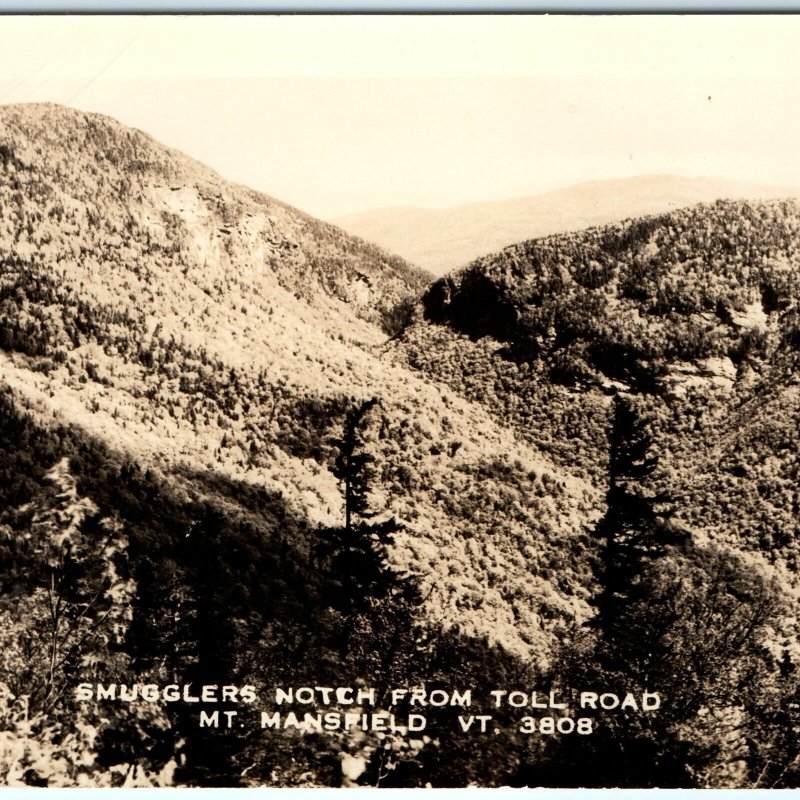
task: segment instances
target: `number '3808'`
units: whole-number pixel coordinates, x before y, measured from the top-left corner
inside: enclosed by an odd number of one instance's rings
[[[519,731],[528,734],[539,734],[548,735],[576,733],[580,735],[587,735],[593,733],[593,719],[589,718],[555,717],[547,717],[537,718],[526,716],[521,719]]]

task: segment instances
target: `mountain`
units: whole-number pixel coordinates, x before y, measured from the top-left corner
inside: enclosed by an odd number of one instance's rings
[[[443,604],[455,608],[451,593],[470,595],[485,611],[479,626],[487,632],[505,626],[509,644],[524,636],[500,592],[476,594],[482,580],[470,578],[477,553],[467,554],[457,532],[472,519],[470,508],[453,508],[446,498],[476,492],[476,501],[506,482],[506,475],[491,476],[494,463],[521,458],[520,480],[552,480],[559,500],[553,514],[571,519],[592,492],[582,481],[553,473],[553,466],[490,419],[484,412],[386,360],[381,349],[387,334],[376,324],[390,305],[420,290],[424,275],[380,251],[267,198],[227,183],[196,163],[106,119],[47,106],[4,109],[4,164],[11,177],[4,184],[2,322],[5,381],[50,415],[81,424],[94,435],[163,470],[213,470],[280,492],[311,520],[330,523],[339,518],[341,502],[330,467],[332,448],[328,441],[353,398],[380,397],[382,436],[374,443],[387,507],[412,529],[405,555],[425,574],[463,562],[463,574],[434,587]],[[522,536],[534,522],[540,500],[525,500],[499,539]],[[586,589],[572,587],[565,602],[570,615],[584,603]],[[551,590],[544,580],[539,588],[548,598]]]
[[[520,241],[673,210],[719,199],[765,199],[797,196],[797,190],[768,186],[757,186],[710,178],[693,179],[667,175],[589,182],[539,195],[504,201],[472,204],[444,209],[388,208],[339,217],[333,221],[349,232],[375,242],[440,275],[479,257]]]
[[[755,749],[785,765],[798,750],[780,734],[765,743],[772,723],[797,736],[799,556],[797,513],[800,346],[800,204],[796,201],[744,202],[724,201],[633,221],[524,242],[480,259],[434,283],[423,296],[419,319],[392,343],[400,360],[480,406],[557,465],[600,489],[605,485],[604,513],[591,534],[602,547],[583,556],[594,564],[596,614],[559,656],[558,679],[566,684],[659,686],[672,708],[656,726],[626,720],[611,736],[613,753],[647,750],[643,742],[673,741],[643,756],[644,774],[596,765],[601,744],[576,739],[521,770],[525,785],[560,785],[572,765],[582,785],[699,785],[684,771],[709,741],[730,761],[699,781],[701,785],[776,785],[783,779],[753,773],[750,758]],[[547,573],[558,583],[564,563]]]
[[[345,520],[337,470],[337,438],[350,413],[374,396],[378,401],[359,434],[370,461],[372,524],[398,525],[390,557],[395,569],[419,582],[427,618],[444,630],[455,625],[470,642],[493,641],[544,664],[565,622],[588,616],[590,569],[577,557],[600,505],[597,489],[553,464],[478,406],[393,362],[386,354],[386,314],[418,293],[426,277],[400,260],[263,195],[226,182],[212,171],[107,118],[51,106],[6,106],[0,113],[0,264],[0,366],[3,390],[3,529],[13,575],[2,585],[8,638],[1,680],[9,680],[41,710],[38,749],[53,739],[51,705],[90,657],[85,681],[127,672],[156,685],[175,675],[200,683],[255,682],[266,687],[291,681],[351,682],[347,638],[335,633],[340,619],[323,600],[327,593],[319,547]],[[40,621],[35,656],[19,660],[23,633],[11,620],[45,615],[49,571],[65,541],[88,576],[71,606],[80,626],[106,619],[90,653],[67,649],[56,671],[45,654],[60,637]],[[89,569],[93,537],[118,549],[117,569],[123,580],[107,598],[102,577]],[[182,779],[204,782],[226,750],[215,741],[205,746],[194,742]],[[531,565],[564,562],[572,552],[574,561],[557,584]],[[189,735],[198,725],[175,714],[153,724]],[[106,631],[117,597],[132,597],[122,623]],[[73,486],[74,503],[62,508],[52,483]],[[80,596],[95,593],[97,614],[81,616]],[[239,781],[229,759],[213,780]],[[62,516],[79,521],[73,536],[56,526]],[[180,759],[177,755],[147,769],[154,774]],[[274,760],[255,771],[262,781],[276,766]],[[294,653],[298,647],[316,653],[310,662]],[[324,645],[307,638],[312,631],[324,631]],[[75,779],[50,773],[53,784]]]
[[[795,584],[798,552],[795,522],[796,496],[778,488],[763,470],[766,463],[791,486],[797,477],[798,462],[789,443],[797,409],[800,204],[796,201],[742,202],[720,201],[649,218],[519,243],[434,282],[421,299],[425,323],[408,328],[399,347],[408,363],[481,405],[554,461],[596,483],[602,482],[608,453],[604,427],[609,396],[631,393],[658,411],[654,434],[665,439],[659,446],[671,494],[684,498],[686,520],[710,535],[786,568],[789,582]],[[699,435],[686,431],[687,419]],[[723,486],[732,496],[720,498]]]
[[[380,786],[550,785],[795,786],[797,623],[797,397],[798,205],[792,202],[722,203],[514,245],[433,283],[405,262],[264,195],[227,182],[213,171],[108,118],[47,105],[0,108],[0,555],[0,782],[19,785]],[[585,711],[559,720],[565,736],[531,735],[535,709],[490,703],[492,690],[663,692],[664,711],[653,716]],[[423,713],[426,731],[314,725],[314,712],[343,720],[353,704],[324,701],[326,687],[374,687],[376,714]],[[489,713],[498,732],[488,738],[464,728],[462,705],[390,700],[392,688],[473,692],[475,713]],[[208,708],[239,714],[240,732],[199,723],[198,707],[189,697],[206,686]],[[314,704],[276,705],[275,687],[321,687]],[[261,715],[275,712],[285,727],[261,727]],[[641,769],[627,771],[631,751],[640,754]],[[578,723],[597,735],[565,734]]]

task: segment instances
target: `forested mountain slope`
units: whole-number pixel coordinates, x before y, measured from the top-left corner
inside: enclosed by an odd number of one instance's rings
[[[265,195],[225,182],[210,169],[153,141],[150,137],[99,115],[78,113],[55,105],[5,106],[0,113],[1,161],[4,170],[3,237],[19,258],[54,262],[54,273],[78,264],[101,270],[104,263],[142,261],[139,265],[129,264],[130,291],[151,291],[166,264],[209,296],[218,295],[228,281],[256,287],[266,270],[285,291],[299,294],[322,312],[335,299],[346,303],[355,315],[379,324],[397,302],[427,285],[429,276],[400,259]],[[233,258],[240,267],[236,275],[225,275],[225,268]]]
[[[492,640],[544,663],[565,624],[589,614],[588,528],[600,510],[598,492],[542,456],[480,408],[391,362],[381,347],[396,321],[391,314],[418,294],[426,277],[391,256],[261,195],[228,183],[201,166],[108,119],[49,106],[20,106],[0,111],[0,334],[5,454],[2,529],[12,570],[2,585],[7,638],[3,671],[10,682],[22,659],[31,665],[11,695],[28,695],[43,715],[39,737],[55,737],[47,726],[54,702],[68,705],[70,684],[116,674],[161,683],[172,678],[251,682],[268,687],[304,669],[297,647],[314,653],[311,665],[329,663],[341,682],[366,677],[363,663],[350,668],[336,613],[327,614],[324,544],[343,523],[343,497],[335,465],[346,416],[372,397],[378,401],[359,427],[359,444],[370,466],[364,525],[390,526],[395,544],[386,557],[420,586],[419,620]],[[70,596],[78,626],[64,639],[45,622],[52,570],[62,568],[65,541],[75,559],[69,575],[83,575]],[[213,745],[226,768],[202,764],[209,753],[195,741],[182,780],[233,780],[236,759]],[[120,586],[87,569],[100,551],[99,536],[115,554]],[[50,761],[29,768],[56,784],[77,780],[72,754],[60,774]],[[124,723],[182,731],[179,716]],[[54,469],[75,502],[53,497]],[[22,615],[37,633],[34,641],[13,621]],[[18,765],[30,760],[29,741],[23,737]],[[252,780],[265,780],[275,761],[256,770]],[[79,611],[93,591],[92,613]],[[52,667],[47,647],[60,650]],[[372,644],[384,659],[392,649]]]
[[[524,628],[540,629],[527,612],[521,630],[513,626],[533,589],[517,539],[530,540],[540,559],[552,558],[538,540],[553,540],[554,554],[580,534],[580,526],[596,507],[596,497],[581,481],[555,473],[547,461],[477,409],[388,363],[377,348],[387,335],[369,322],[418,289],[423,277],[400,262],[277,203],[221,181],[203,168],[108,120],[49,107],[6,109],[3,262],[1,314],[5,381],[44,409],[170,471],[175,464],[213,470],[281,492],[311,519],[328,523],[340,517],[341,500],[331,468],[331,440],[353,398],[379,397],[373,434],[383,514],[394,514],[413,529],[400,558],[419,572],[437,576],[436,592],[452,619],[463,606],[471,623],[517,639]],[[564,608],[570,617],[586,598],[578,579]],[[540,602],[560,604],[542,577]],[[508,491],[519,496],[519,504],[499,502]],[[485,586],[486,569],[494,571],[488,591]],[[486,497],[499,511],[486,514]],[[519,612],[511,611],[520,591]]]
[[[800,544],[798,540],[800,394],[800,205],[795,201],[761,202],[719,202],[625,223],[521,243],[481,259],[433,284],[423,297],[418,316],[392,344],[397,358],[489,412],[554,462],[605,491],[604,513],[591,532],[601,550],[592,555],[595,615],[571,635],[555,661],[558,681],[660,686],[670,698],[670,712],[632,732],[624,721],[598,739],[569,739],[521,768],[526,784],[562,785],[566,770],[575,769],[576,785],[796,786],[800,735],[798,605]],[[636,778],[622,754],[634,752],[644,771]],[[613,764],[620,757],[628,765],[622,774]]]
[[[712,536],[797,570],[797,407],[800,280],[800,206],[796,201],[744,202],[725,201],[631,222],[525,242],[479,260],[430,286],[422,301],[426,323],[408,327],[398,348],[410,364],[447,383],[466,398],[479,403],[556,462],[574,468],[591,481],[605,481],[607,398],[621,392],[638,396],[654,413],[653,429],[661,456],[663,484],[679,499],[678,514]]]

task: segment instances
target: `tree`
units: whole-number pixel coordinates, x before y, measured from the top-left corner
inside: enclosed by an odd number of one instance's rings
[[[364,435],[368,412],[378,404],[378,400],[373,398],[359,404],[346,414],[341,437],[333,441],[338,450],[333,471],[344,487],[344,527],[325,529],[322,533],[318,554],[325,559],[329,574],[329,602],[344,613],[361,612],[376,602],[401,595],[410,599],[418,593],[411,578],[398,575],[388,563],[388,553],[400,526],[394,518],[372,523],[377,512],[371,507],[369,497],[375,475],[372,466],[375,458],[366,451]]]
[[[119,568],[126,558],[126,539],[117,520],[102,518],[92,499],[80,495],[67,458],[63,458],[45,474],[45,482],[34,503],[28,532],[18,535],[14,544],[18,555],[27,559],[31,590],[19,605],[29,617],[23,634],[25,658],[13,680],[30,698],[31,707],[48,712],[58,705],[79,668],[114,661],[105,651],[120,647],[128,623],[127,606],[132,590],[131,582],[121,576]],[[14,649],[5,645],[0,666]],[[104,652],[104,658],[96,657],[97,652]]]
[[[163,708],[148,704],[102,704],[91,701],[76,701],[72,694],[77,682],[110,684],[127,680],[133,666],[125,650],[134,586],[127,574],[129,565],[128,540],[124,526],[116,515],[105,515],[91,497],[79,490],[79,480],[65,456],[47,471],[26,510],[29,515],[25,527],[18,531],[2,525],[4,551],[9,554],[7,575],[15,589],[11,599],[0,592],[0,730],[0,782],[9,785],[116,785],[135,778],[140,785],[155,785],[171,779],[172,734]]]
[[[658,692],[662,707],[651,713],[632,711],[595,714],[595,734],[552,743],[548,755],[523,769],[524,783],[595,787],[732,787],[785,785],[796,779],[797,745],[782,733],[782,724],[796,731],[799,719],[790,712],[798,681],[791,677],[791,658],[782,670],[768,645],[783,616],[778,589],[751,559],[712,545],[698,543],[671,521],[671,513],[659,510],[666,498],[646,493],[646,483],[658,464],[644,423],[629,399],[616,399],[611,437],[607,511],[595,530],[601,541],[595,618],[577,629],[554,663],[557,682],[577,690],[592,688],[619,693]]]
[[[665,548],[685,543],[686,533],[671,523],[672,509],[665,508],[668,498],[662,494],[650,496],[643,485],[656,469],[658,459],[653,453],[653,443],[645,429],[645,424],[629,398],[617,396],[614,402],[614,412],[610,441],[609,476],[606,498],[606,512],[595,528],[595,537],[602,543],[597,573],[600,588],[595,600],[597,612],[592,624],[609,643],[631,638],[632,632],[620,624],[626,608],[640,596],[643,589],[640,578],[646,564],[665,553]]]
[[[368,489],[371,476],[371,464],[375,459],[363,450],[363,439],[361,433],[361,428],[369,411],[378,404],[377,398],[370,398],[349,411],[346,415],[341,438],[332,442],[338,451],[335,461],[333,472],[344,486],[345,530],[349,533],[352,529],[353,516],[369,517]]]
[[[372,466],[374,459],[367,451],[365,435],[369,411],[378,404],[376,398],[358,404],[346,414],[341,437],[334,441],[337,451],[333,472],[343,484],[345,514],[343,526],[321,530],[317,551],[323,582],[321,598],[326,607],[320,627],[327,627],[328,645],[336,651],[342,675],[352,682],[354,676],[376,689],[380,698],[391,687],[414,685],[421,677],[417,655],[424,644],[425,634],[417,619],[422,599],[416,576],[399,574],[390,564],[390,550],[400,526],[394,518],[372,521],[378,514],[369,501],[375,477]],[[417,758],[417,749],[396,734],[384,740],[360,736],[351,742],[346,736],[341,743],[342,751],[354,755],[364,768],[359,781],[379,785],[402,759]]]

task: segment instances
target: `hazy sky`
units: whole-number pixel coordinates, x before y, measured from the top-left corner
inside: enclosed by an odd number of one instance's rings
[[[534,194],[586,180],[659,173],[722,177],[751,182],[800,187],[800,17],[507,17],[0,17],[0,103],[48,100],[113,116],[213,166],[223,174],[325,218],[386,205],[444,206]]]

